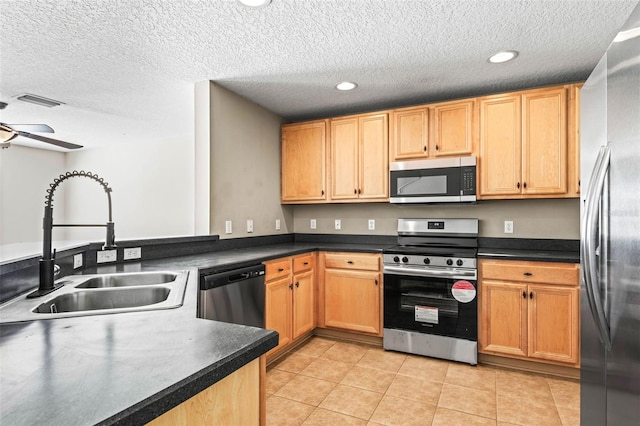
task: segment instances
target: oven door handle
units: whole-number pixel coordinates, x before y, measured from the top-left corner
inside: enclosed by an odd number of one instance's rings
[[[435,277],[440,278],[463,279],[477,280],[477,271],[473,270],[469,271],[459,270],[438,270],[422,268],[399,267],[389,266],[383,266],[383,274],[412,276],[421,277]]]

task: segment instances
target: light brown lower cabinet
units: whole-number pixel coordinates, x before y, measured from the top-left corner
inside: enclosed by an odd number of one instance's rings
[[[223,379],[148,423],[152,426],[201,425],[254,425],[265,424],[265,390],[261,389],[260,376],[266,374],[263,359],[256,359]]]
[[[322,252],[320,256],[320,271],[322,275],[322,282],[319,288],[318,326],[382,336],[382,289],[381,256],[377,254]]]
[[[279,332],[279,345],[267,353],[267,357],[279,352],[284,348],[306,333],[312,331],[315,327],[315,252],[264,262],[266,268],[265,281],[265,328]]]
[[[483,353],[564,365],[579,367],[579,265],[571,263],[535,262],[481,259],[479,263],[480,282],[479,337],[479,352]]]

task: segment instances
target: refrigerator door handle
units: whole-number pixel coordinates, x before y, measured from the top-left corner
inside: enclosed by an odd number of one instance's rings
[[[608,145],[601,148],[591,177],[585,200],[585,215],[581,231],[582,235],[581,255],[583,262],[582,275],[590,309],[601,339],[607,350],[611,349],[610,329],[605,314],[603,302],[597,287],[598,279],[598,271],[596,267],[597,249],[593,247],[594,236],[599,224],[600,205],[605,183],[609,168],[610,149]]]

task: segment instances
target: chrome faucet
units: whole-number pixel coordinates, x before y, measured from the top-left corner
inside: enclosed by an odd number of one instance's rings
[[[43,254],[39,264],[39,285],[38,289],[28,295],[27,298],[35,298],[49,293],[62,286],[54,283],[55,255],[55,249],[52,253],[52,233],[53,227],[106,227],[106,240],[103,250],[109,250],[117,247],[115,243],[114,223],[112,220],[112,211],[111,194],[112,190],[104,180],[97,175],[90,172],[80,171],[73,171],[57,177],[47,190],[43,222]],[[53,194],[61,182],[73,177],[86,177],[97,181],[103,188],[107,195],[108,201],[108,222],[105,224],[53,224]]]

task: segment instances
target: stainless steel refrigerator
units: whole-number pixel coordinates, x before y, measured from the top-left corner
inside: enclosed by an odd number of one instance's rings
[[[640,3],[618,34],[581,90],[581,181],[582,185],[581,208],[581,402],[581,425],[640,425]]]

